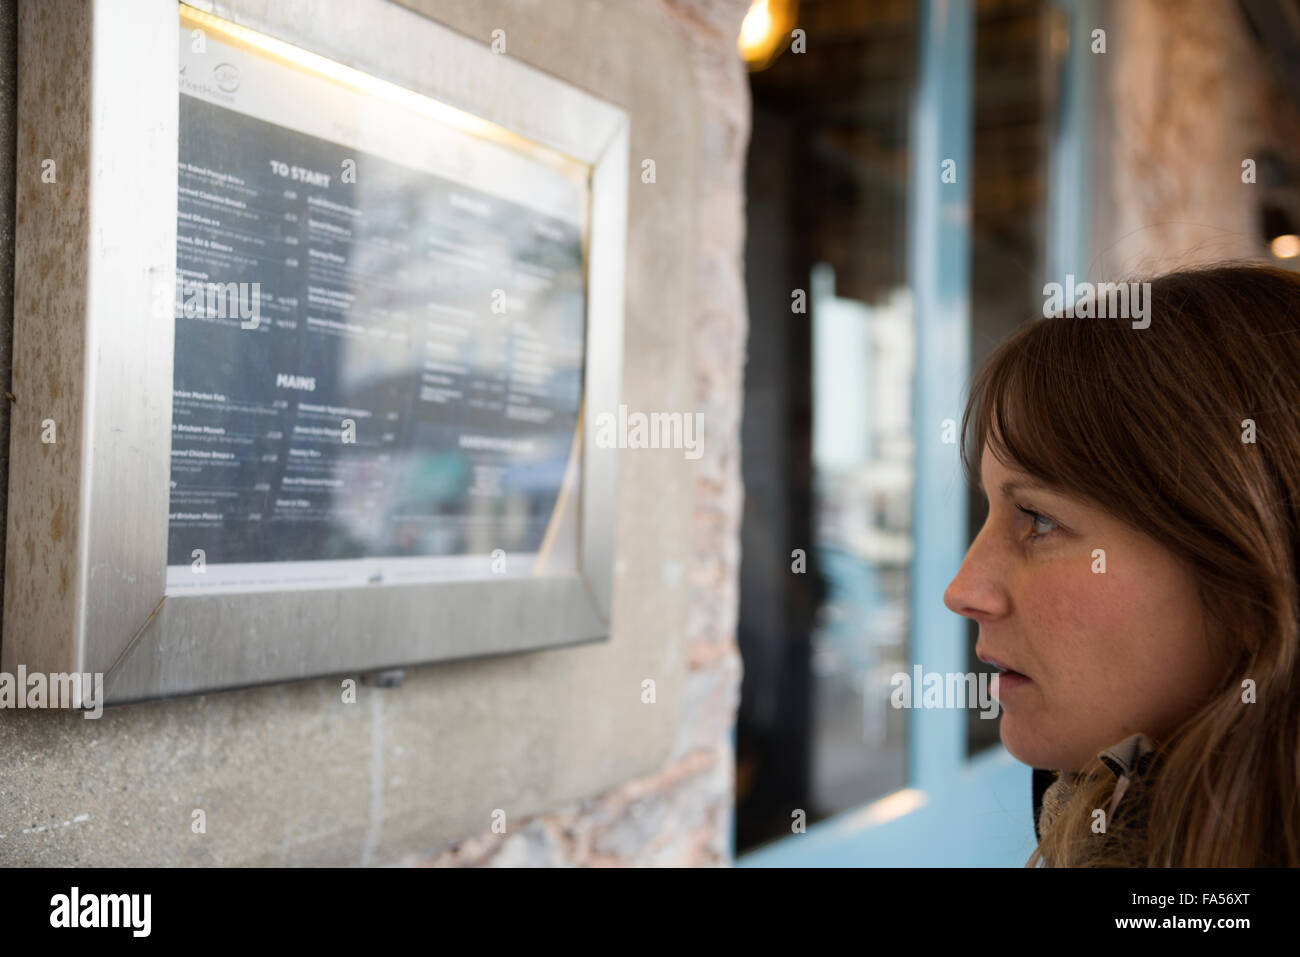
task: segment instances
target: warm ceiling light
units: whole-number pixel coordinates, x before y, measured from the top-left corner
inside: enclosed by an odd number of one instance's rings
[[[1270,247],[1273,256],[1280,259],[1290,259],[1300,255],[1300,236],[1293,234],[1283,234],[1271,240]]]
[[[743,20],[737,43],[740,54],[753,70],[760,70],[768,66],[789,39],[795,17],[795,0],[753,0]]]
[[[749,9],[742,22],[739,45],[742,53],[759,50],[767,45],[773,24],[768,0],[753,0]]]

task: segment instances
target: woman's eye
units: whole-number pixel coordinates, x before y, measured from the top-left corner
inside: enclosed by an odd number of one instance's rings
[[[1031,531],[1027,538],[1032,539],[1041,537],[1057,529],[1057,525],[1052,520],[1033,510],[1022,506],[1017,506],[1017,510],[1029,517],[1031,521]]]

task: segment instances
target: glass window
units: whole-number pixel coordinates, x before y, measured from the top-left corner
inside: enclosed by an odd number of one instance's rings
[[[753,129],[749,156],[747,276],[750,328],[742,440],[746,506],[742,535],[740,645],[745,667],[737,735],[737,852],[791,833],[791,809],[805,809],[809,823],[890,793],[906,783],[906,712],[889,707],[890,677],[906,668],[913,471],[912,406],[914,336],[905,257],[909,114],[917,45],[915,3],[807,0],[799,5],[799,25],[818,40],[803,53],[782,55],[752,77]]]

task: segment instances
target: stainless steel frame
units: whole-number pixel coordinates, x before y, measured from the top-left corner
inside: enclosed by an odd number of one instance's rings
[[[109,703],[600,640],[610,633],[618,452],[596,448],[593,428],[584,428],[580,496],[580,572],[564,576],[306,591],[163,597],[169,500],[173,319],[150,310],[154,295],[174,284],[178,113],[177,0],[52,0],[20,7],[19,132],[13,405],[4,618],[0,671],[103,671]],[[227,0],[189,5],[460,108],[592,166],[583,421],[620,402],[627,209],[628,119],[623,110],[386,0]],[[44,157],[56,158],[57,184],[40,181]],[[41,442],[42,422],[56,420],[57,443]]]

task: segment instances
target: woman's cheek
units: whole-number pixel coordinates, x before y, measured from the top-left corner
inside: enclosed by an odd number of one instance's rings
[[[1086,561],[1065,559],[1041,564],[1035,570],[1034,579],[1022,593],[1021,616],[1030,650],[1023,666],[1028,670],[1037,667],[1045,684],[1078,677],[1091,671],[1099,658],[1108,657],[1117,638],[1116,633],[1117,616],[1113,611],[1114,588],[1112,583],[1101,580],[1106,576],[1092,574]]]
[[[1159,600],[1167,596],[1151,593],[1150,583],[1133,573],[1118,573],[1112,563],[1105,572],[1094,572],[1092,563],[1083,559],[1055,569],[1042,590],[1041,625],[1035,629],[1044,658],[1043,690],[1046,706],[1059,733],[1077,739],[1093,752],[1137,729],[1157,689],[1152,686],[1156,663],[1151,656],[1159,657],[1158,635],[1151,631],[1153,598]]]

